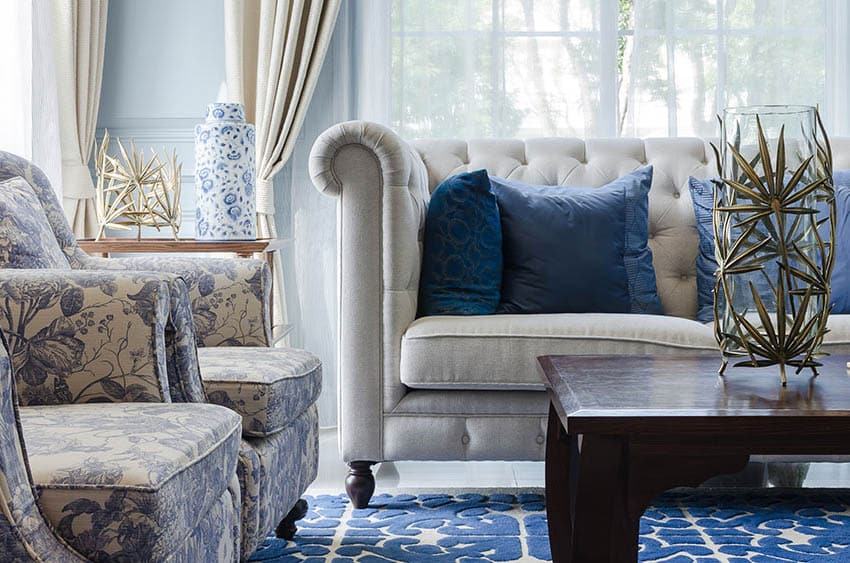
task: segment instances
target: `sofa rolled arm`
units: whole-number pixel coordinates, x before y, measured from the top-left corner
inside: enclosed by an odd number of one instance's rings
[[[96,402],[169,402],[170,398],[166,364],[165,329],[169,314],[169,284],[159,275],[141,273],[92,272],[68,270],[0,270],[0,329],[5,333],[15,373],[20,403],[24,405],[64,404]]]
[[[319,136],[312,149],[309,164],[312,181],[320,192],[338,198],[339,211],[337,229],[340,265],[339,296],[341,449],[345,461],[380,461],[383,457],[383,412],[390,411],[407,392],[399,377],[399,349],[402,333],[415,318],[421,260],[421,239],[429,196],[427,172],[419,154],[389,128],[362,120],[336,124]]]
[[[88,257],[83,266],[88,269],[150,271],[176,274],[183,278],[188,289],[198,346],[270,346],[272,342],[271,309],[271,275],[268,264],[262,260],[225,258],[151,256],[130,258],[108,258]]]

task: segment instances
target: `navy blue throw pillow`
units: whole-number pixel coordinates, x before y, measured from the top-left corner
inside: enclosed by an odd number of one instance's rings
[[[698,308],[697,319],[702,322],[713,322],[713,289],[716,279],[717,264],[714,251],[714,233],[712,219],[715,189],[713,180],[690,178],[689,184],[693,202],[700,242],[697,263]],[[836,203],[836,235],[834,268],[830,282],[832,307],[832,314],[850,314],[850,216],[850,170],[837,170],[833,175]],[[769,285],[762,274],[755,272],[749,276],[761,294],[770,291]],[[828,236],[828,232],[824,231],[821,236]]]
[[[504,268],[500,313],[564,313],[605,312],[662,314],[662,309],[657,290],[651,252],[648,247],[648,194],[652,179],[652,167],[645,167],[602,187],[586,188],[529,185],[499,178],[491,178],[501,214],[504,257]]]
[[[439,315],[481,315],[495,313],[499,302],[502,277],[502,234],[498,206],[485,169],[453,176],[440,184],[432,195],[426,217],[422,267],[419,289],[418,316]]]

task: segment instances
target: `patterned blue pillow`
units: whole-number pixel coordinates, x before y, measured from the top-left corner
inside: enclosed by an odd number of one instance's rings
[[[689,183],[696,218],[699,237],[699,253],[697,259],[698,308],[697,319],[702,322],[713,322],[713,290],[716,280],[717,263],[715,258],[712,213],[714,202],[714,179],[698,179],[691,177]],[[835,190],[837,218],[834,268],[830,284],[832,289],[831,297],[833,314],[850,314],[850,215],[850,170],[837,170],[833,175]],[[749,275],[761,294],[770,291],[769,286],[763,275],[757,272]],[[822,235],[829,236],[826,231]]]
[[[587,188],[529,185],[499,178],[491,178],[501,214],[504,256],[501,313],[580,313],[603,312],[663,314],[657,290],[651,252],[648,246],[648,194],[652,180],[652,167],[644,167],[603,187]]]
[[[70,266],[58,243],[46,216],[39,199],[28,182],[19,176],[0,182],[0,268],[17,269],[69,269]]]
[[[714,318],[714,297],[713,293],[716,277],[717,264],[715,254],[713,222],[714,188],[713,179],[698,179],[690,176],[689,184],[696,220],[699,242],[699,251],[696,259],[697,281],[697,297],[698,303],[697,320],[704,323],[712,322]]]
[[[502,235],[498,206],[485,169],[454,176],[444,181],[432,195],[426,216],[422,268],[419,287],[419,303],[418,316],[439,315],[481,315],[495,313],[499,302],[502,277]]]
[[[831,290],[831,299],[833,307],[831,311],[834,314],[850,314],[850,170],[838,170],[833,172],[837,218],[835,227],[836,235],[835,257],[830,286]]]

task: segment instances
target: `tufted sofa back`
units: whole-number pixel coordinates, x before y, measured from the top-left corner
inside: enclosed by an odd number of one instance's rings
[[[649,245],[652,251],[659,293],[666,314],[694,319],[697,308],[697,297],[695,260],[698,249],[698,238],[688,183],[689,176],[704,178],[717,174],[714,154],[707,141],[694,138],[606,139],[538,138],[529,140],[495,139],[461,141],[455,140],[420,140],[412,143],[426,167],[431,192],[443,180],[455,174],[484,168],[493,175],[533,184],[572,186],[601,186],[639,167],[652,165],[654,172],[649,198]],[[850,168],[850,139],[833,139],[835,169]]]

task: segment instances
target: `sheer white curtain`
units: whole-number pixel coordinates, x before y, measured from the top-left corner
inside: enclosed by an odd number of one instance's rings
[[[451,3],[426,0],[385,0],[390,19],[390,61],[374,56],[358,78],[362,82],[386,69],[392,79],[388,95],[392,126],[407,138],[430,136],[525,136],[548,135],[595,136],[712,136],[717,134],[715,115],[727,105],[774,103],[820,104],[833,134],[850,135],[850,38],[850,9],[844,0],[515,0],[459,0]],[[376,30],[369,28],[370,41],[375,41]]]
[[[58,194],[61,198],[61,159],[59,133],[57,95],[52,47],[50,3],[33,0],[0,1],[0,69],[3,82],[0,91],[0,150],[11,152],[31,160],[44,170]]]

